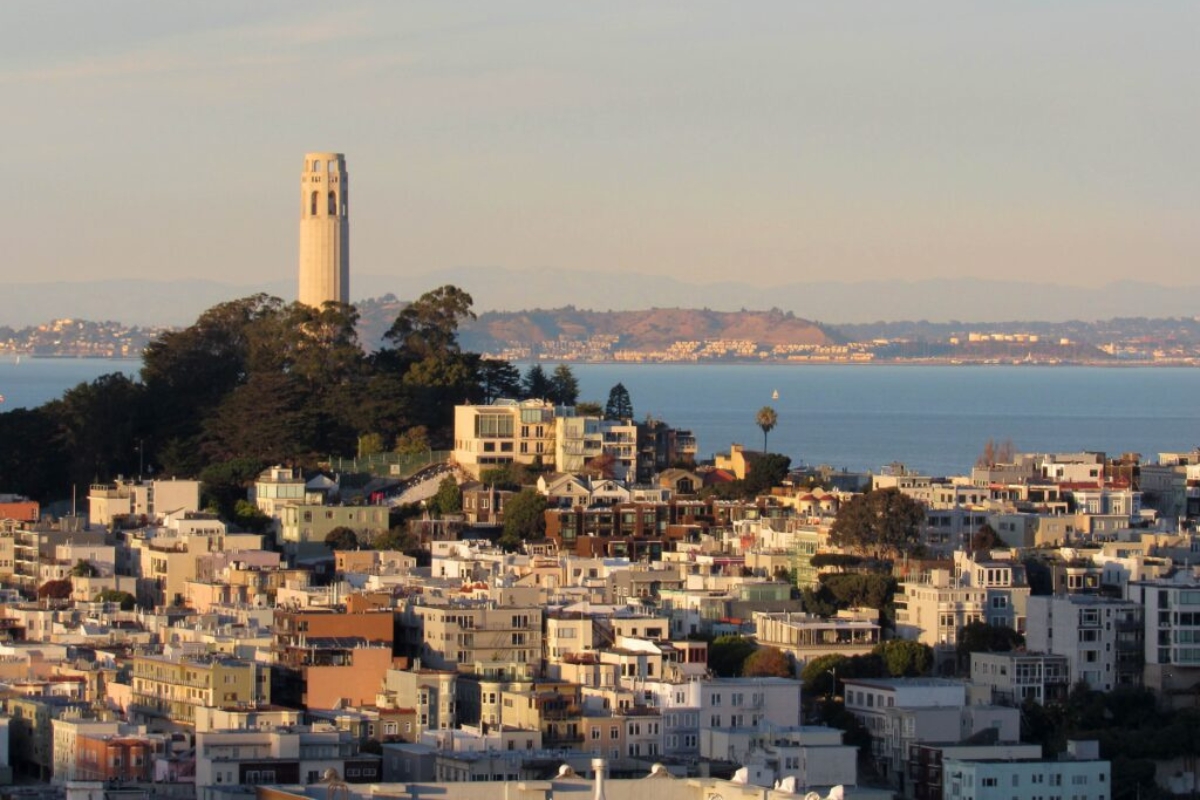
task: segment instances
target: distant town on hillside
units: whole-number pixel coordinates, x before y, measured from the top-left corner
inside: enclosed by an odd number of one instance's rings
[[[983,364],[1192,365],[1200,363],[1200,317],[1120,318],[1090,322],[951,322],[903,321],[831,326],[806,320],[779,309],[726,312],[707,309],[656,308],[637,311],[594,311],[569,307],[511,312],[487,312],[464,324],[460,333],[465,348],[511,361],[662,363],[763,362],[776,363],[896,363]],[[147,344],[170,327],[126,325],[120,322],[59,319],[20,328],[0,326],[0,356],[138,358]],[[388,295],[358,302],[360,340],[372,350],[405,301]]]

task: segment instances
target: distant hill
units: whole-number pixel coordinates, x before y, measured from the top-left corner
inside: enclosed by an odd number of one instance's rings
[[[764,344],[806,344],[823,345],[839,343],[837,336],[817,324],[780,310],[726,312],[707,309],[659,308],[632,311],[593,311],[567,307],[559,309],[526,311],[514,313],[488,312],[462,328],[462,343],[468,350],[492,351],[519,344],[541,344],[565,336],[578,339],[600,336],[618,336],[621,348],[652,349],[665,348],[680,340],[748,340]]]
[[[821,326],[780,310],[724,312],[707,309],[658,308],[633,311],[593,311],[570,307],[512,312],[487,312],[464,324],[460,331],[460,342],[464,349],[474,352],[493,352],[512,347],[541,345],[564,337],[581,340],[596,336],[618,336],[620,347],[636,349],[664,348],[680,340],[750,340],[763,344],[834,344],[842,341],[837,334]],[[406,303],[389,295],[358,303],[360,340],[369,348],[378,347],[386,330]]]

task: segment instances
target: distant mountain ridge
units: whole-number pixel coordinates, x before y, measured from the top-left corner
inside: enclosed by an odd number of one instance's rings
[[[667,277],[615,272],[586,272],[554,269],[524,270],[479,267],[441,270],[406,276],[354,275],[351,282],[356,299],[392,294],[408,301],[444,283],[459,286],[473,295],[478,313],[549,308],[588,307],[595,310],[704,309],[727,312],[748,309],[778,308],[799,318],[834,325],[913,320],[941,323],[957,320],[982,323],[1016,320],[1051,322],[1100,320],[1118,317],[1193,317],[1200,308],[1200,285],[1177,287],[1127,280],[1100,286],[1073,286],[971,278],[853,282],[799,281],[768,287],[733,281],[699,284]],[[224,301],[262,292],[290,300],[296,296],[294,279],[241,284],[202,280],[120,280],[2,284],[5,299],[0,324],[16,328],[62,317],[118,321],[128,325],[188,325],[207,308]]]
[[[657,308],[634,311],[598,312],[567,307],[562,309],[521,312],[489,312],[462,327],[463,345],[471,350],[488,351],[519,343],[539,345],[562,337],[581,339],[596,336],[618,337],[621,347],[642,350],[664,349],[680,341],[747,340],[762,344],[802,344],[825,345],[839,342],[837,335],[816,324],[779,310],[727,312],[705,309]]]

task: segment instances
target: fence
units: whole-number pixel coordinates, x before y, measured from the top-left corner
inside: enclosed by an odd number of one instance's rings
[[[332,471],[340,473],[364,473],[376,476],[405,478],[428,466],[449,462],[452,451],[436,451],[428,450],[417,454],[381,453],[352,458],[330,457],[329,462]]]

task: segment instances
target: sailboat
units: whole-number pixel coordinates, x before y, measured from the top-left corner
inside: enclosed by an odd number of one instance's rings
[[[777,389],[772,392],[772,400],[778,400],[780,396],[779,392]]]

